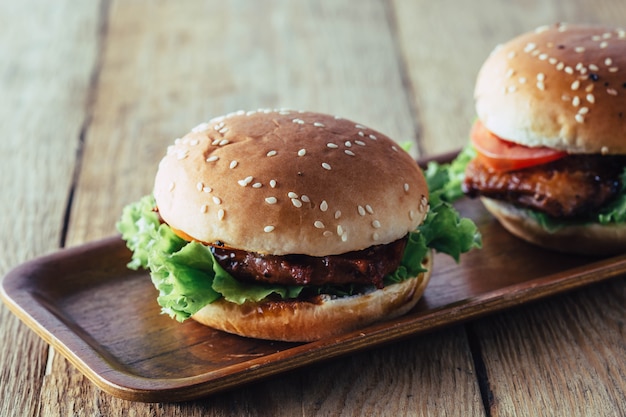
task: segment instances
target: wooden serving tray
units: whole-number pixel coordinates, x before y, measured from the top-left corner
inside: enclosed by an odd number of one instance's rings
[[[248,339],[209,329],[190,320],[181,324],[161,314],[156,301],[157,294],[146,271],[131,271],[125,267],[131,256],[119,236],[67,249],[23,264],[4,277],[1,290],[2,299],[17,316],[103,390],[124,399],[148,402],[163,402],[189,400],[282,372],[481,316],[626,273],[626,255],[604,259],[559,254],[534,247],[511,236],[486,212],[478,200],[462,199],[456,206],[463,215],[474,220],[482,231],[484,248],[464,255],[459,265],[444,255],[436,255],[431,281],[417,307],[403,317],[374,325],[352,333],[311,343],[285,343]]]

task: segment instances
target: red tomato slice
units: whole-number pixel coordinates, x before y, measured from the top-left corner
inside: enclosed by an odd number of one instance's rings
[[[471,136],[471,141],[477,153],[478,158],[486,165],[495,170],[500,171],[506,171],[517,170],[557,160],[567,155],[565,152],[545,147],[528,147],[504,140],[500,138],[488,130],[484,126],[480,121],[476,121],[472,127]]]

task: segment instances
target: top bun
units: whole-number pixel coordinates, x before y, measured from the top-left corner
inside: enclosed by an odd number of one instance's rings
[[[374,130],[351,121],[324,114],[283,110],[260,110],[229,114],[199,125],[169,148],[161,162],[155,179],[154,194],[160,215],[174,229],[194,239],[209,243],[219,241],[231,247],[248,251],[278,255],[295,254],[321,256],[345,253],[397,240],[416,228],[423,221],[428,205],[428,192],[424,176],[413,158],[388,137]]]
[[[574,153],[626,154],[626,34],[624,30],[593,26],[556,24],[524,34],[495,49],[483,65],[478,75],[475,93],[477,115],[487,129],[504,139],[528,146],[545,146]]]

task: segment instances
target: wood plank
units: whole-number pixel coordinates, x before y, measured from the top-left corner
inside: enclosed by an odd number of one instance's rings
[[[533,304],[530,308],[519,308],[498,316],[482,320],[471,326],[479,342],[492,398],[490,410],[492,416],[532,415],[539,409],[558,411],[558,415],[577,416],[600,415],[626,415],[626,336],[624,332],[624,318],[626,314],[626,279],[618,278],[613,280]]]
[[[0,145],[2,173],[0,177],[0,204],[2,211],[0,218],[0,277],[19,264],[38,255],[56,250],[62,238],[64,213],[70,190],[81,128],[84,121],[90,78],[95,60],[98,10],[97,4],[71,4],[67,1],[51,2],[33,0],[0,3],[0,48],[3,58],[0,62],[0,125],[4,129]],[[39,407],[39,393],[46,369],[48,347],[2,305],[0,309],[0,330],[3,346],[0,350],[0,415],[36,415]]]
[[[369,125],[402,140],[414,140],[415,133],[384,2],[366,1],[357,9],[347,0],[320,3],[277,1],[260,3],[202,2],[113,2],[108,21],[108,30],[92,120],[88,128],[81,174],[71,218],[68,243],[74,245],[114,233],[114,224],[123,206],[151,190],[156,164],[172,140],[206,118],[241,108],[274,107],[302,108],[338,114]],[[182,410],[189,414],[256,414],[260,410],[290,415],[315,412],[319,408],[329,411],[341,408],[351,413],[358,404],[351,391],[356,376],[360,387],[377,387],[379,399],[384,397],[391,412],[405,409],[423,410],[425,397],[451,415],[481,415],[481,405],[462,333],[457,328],[441,337],[404,343],[345,361],[334,361],[322,369],[308,369],[200,402],[154,405],[127,402],[102,394],[62,358],[54,358],[52,373],[44,385],[44,412],[53,414],[102,413],[123,409],[131,413],[169,414]],[[393,381],[403,381],[420,390],[419,397],[398,386],[386,386]],[[342,393],[328,396],[325,386],[331,380]],[[454,392],[465,400],[449,403],[444,396]],[[370,392],[357,392],[360,401],[369,398]],[[390,364],[398,372],[386,370]],[[381,405],[369,404],[374,411]],[[71,401],[64,395],[72,392]]]

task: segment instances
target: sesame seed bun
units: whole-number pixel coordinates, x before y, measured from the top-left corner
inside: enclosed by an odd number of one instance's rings
[[[487,128],[501,138],[527,146],[545,146],[574,153],[626,154],[626,32],[620,29],[592,26],[557,24],[524,34],[496,48],[483,65],[479,73],[475,89],[476,108],[478,117]]]
[[[273,301],[238,305],[221,299],[204,307],[191,317],[207,326],[238,335],[262,339],[296,342],[306,342],[334,336],[359,329],[383,319],[388,320],[404,315],[415,306],[423,294],[432,273],[432,252],[423,259],[422,266],[428,270],[415,277],[368,293],[339,298],[321,297],[317,302],[303,301]]]
[[[587,255],[598,255],[607,256],[626,252],[626,225],[622,224],[603,225],[598,223],[569,225],[552,232],[546,230],[532,217],[528,216],[527,212],[511,204],[481,196],[482,202],[487,210],[499,221],[502,226],[512,234],[535,245],[560,252]]]
[[[191,238],[207,243],[222,242],[227,246],[247,251],[273,255],[298,254],[321,256],[340,254],[394,241],[403,237],[421,223],[426,213],[428,192],[424,176],[413,158],[388,137],[372,129],[351,121],[317,113],[292,111],[256,111],[230,114],[199,125],[172,145],[161,162],[155,179],[154,194],[161,217],[174,229]]]

